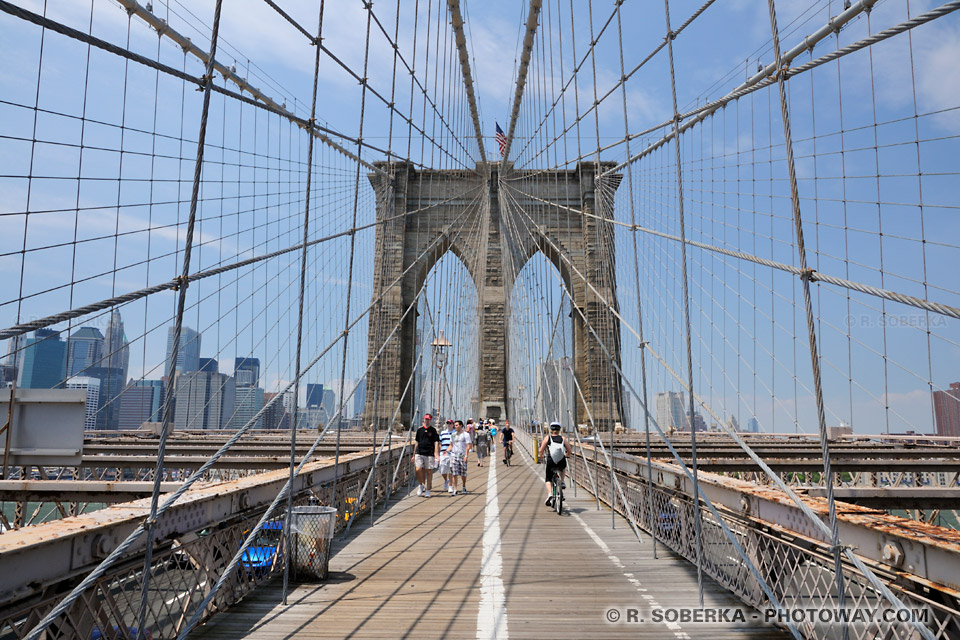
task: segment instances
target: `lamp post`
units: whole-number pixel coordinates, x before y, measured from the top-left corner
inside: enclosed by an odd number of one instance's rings
[[[437,399],[435,413],[438,417],[440,414],[440,407],[442,396],[443,370],[447,360],[447,354],[446,349],[453,346],[453,343],[446,339],[444,331],[442,329],[431,343],[431,345],[434,349],[434,361],[438,371],[437,394]]]

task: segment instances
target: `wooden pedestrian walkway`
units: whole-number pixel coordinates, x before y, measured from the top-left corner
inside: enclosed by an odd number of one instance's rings
[[[392,503],[374,524],[351,532],[349,540],[336,542],[330,563],[331,577],[325,584],[293,586],[286,607],[282,606],[280,580],[262,587],[193,633],[192,637],[210,639],[250,637],[265,640],[296,638],[711,638],[784,638],[785,633],[747,618],[748,623],[652,623],[650,610],[698,606],[695,567],[660,547],[654,560],[649,538],[640,544],[627,523],[618,517],[613,530],[609,509],[598,509],[586,491],[568,489],[568,512],[561,516],[544,506],[543,467],[535,467],[520,453],[509,468],[498,461],[492,479],[488,468],[469,467],[468,495],[444,494],[439,474],[431,499],[411,495]],[[741,602],[705,577],[705,606],[739,608]],[[643,623],[627,623],[629,608],[648,618]],[[615,625],[607,620],[621,616]]]

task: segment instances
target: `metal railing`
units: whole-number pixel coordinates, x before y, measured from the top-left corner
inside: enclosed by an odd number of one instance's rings
[[[219,579],[249,532],[264,513],[266,504],[242,511],[218,523],[171,538],[158,539],[152,556],[145,630],[143,636],[158,640],[177,637],[200,603]],[[46,631],[46,638],[134,638],[138,635],[137,620],[141,597],[143,554],[141,550],[115,565]],[[349,520],[369,512],[371,504],[383,503],[389,487],[393,494],[408,486],[409,465],[401,465],[394,476],[398,448],[377,462],[374,476],[364,498],[360,500],[361,488],[367,479],[370,463],[365,458],[338,478],[333,496],[333,481],[326,478],[297,494],[294,504],[321,504],[338,508],[337,530],[343,530]],[[264,529],[202,615],[201,621],[227,609],[250,591],[283,573],[284,537],[282,533],[283,514],[279,513]],[[7,600],[0,608],[0,640],[22,639],[62,598],[64,593],[86,574],[85,566],[63,580]]]

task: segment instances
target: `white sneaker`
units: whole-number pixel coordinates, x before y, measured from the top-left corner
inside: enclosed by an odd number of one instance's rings
[[[446,489],[448,493],[455,494],[456,492],[456,491],[453,486],[448,486]]]
[[[429,490],[425,490],[424,494],[423,492],[423,497],[430,498],[431,496],[430,492]]]
[[[423,494],[424,490],[424,485],[419,483],[417,491],[417,496],[421,496]]]

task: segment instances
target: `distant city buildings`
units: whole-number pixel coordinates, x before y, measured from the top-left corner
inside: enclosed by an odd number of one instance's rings
[[[760,433],[760,427],[759,423],[755,417],[751,417],[748,421],[746,431],[750,433]]]
[[[692,424],[695,431],[700,432],[707,430],[707,426],[705,421],[701,414],[697,413],[693,413],[691,419],[691,415],[688,411],[687,416],[687,424]]]
[[[117,428],[122,430],[139,429],[144,422],[162,422],[162,416],[164,400],[164,383],[160,380],[135,380],[130,383],[121,395],[119,402],[119,414]]]
[[[234,374],[237,386],[259,387],[260,375],[260,363],[259,359],[250,357],[239,357],[235,359]]]
[[[189,372],[200,370],[200,358],[201,336],[198,332],[188,327],[182,327],[180,341],[176,361],[176,371]],[[166,354],[166,367],[163,375],[168,371],[172,356],[173,348],[174,327],[170,326],[168,332]]]
[[[357,383],[353,398],[354,417],[361,418],[364,410],[366,397],[366,378],[363,378]]]
[[[44,389],[61,388],[65,379],[66,351],[66,344],[60,337],[59,332],[49,329],[39,329],[34,332],[33,336],[27,339],[22,355],[21,362],[18,373],[18,386],[22,388]]]
[[[97,428],[98,411],[100,406],[100,380],[96,378],[87,376],[78,376],[69,378],[64,386],[68,389],[86,389],[86,395],[84,430],[93,430]]]
[[[936,436],[960,437],[960,382],[949,383],[949,389],[934,391],[933,396]]]
[[[306,407],[318,407],[322,406],[323,402],[324,387],[322,384],[312,383],[308,383],[306,386]]]
[[[178,372],[175,381],[175,430],[201,430],[224,429],[230,426],[235,407],[236,393],[234,379],[223,374],[207,371]],[[208,361],[205,366],[211,367]]]
[[[103,355],[104,337],[100,330],[94,327],[81,327],[72,333],[69,340],[67,372],[69,376],[87,375],[90,369],[100,366],[100,362]]]
[[[657,422],[663,431],[671,427],[677,430],[687,430],[687,425],[686,412],[684,409],[684,396],[683,392],[668,391],[656,394],[656,408]]]
[[[262,425],[262,429],[289,429],[292,417],[287,411],[282,398],[272,405],[268,407],[263,416]],[[277,393],[264,393],[264,406],[278,395]]]

